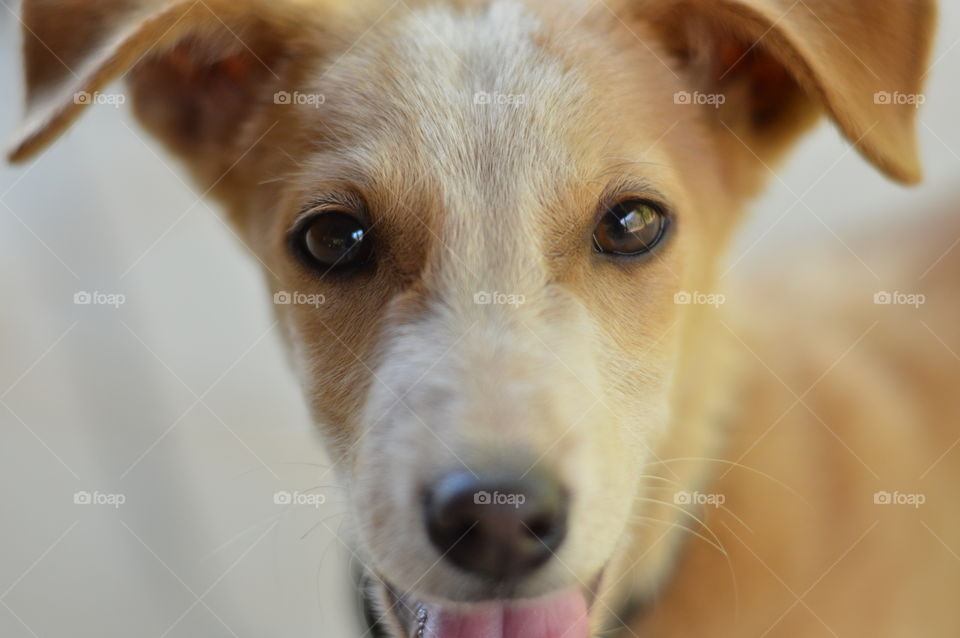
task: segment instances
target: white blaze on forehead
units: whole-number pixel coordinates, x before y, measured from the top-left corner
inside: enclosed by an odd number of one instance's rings
[[[465,464],[481,474],[507,462],[550,469],[579,496],[579,503],[607,503],[626,478],[628,462],[596,471],[626,450],[617,434],[618,417],[603,400],[604,378],[595,355],[597,327],[575,294],[549,282],[547,263],[549,222],[560,223],[550,205],[582,180],[575,162],[590,161],[588,140],[604,145],[606,134],[590,129],[599,121],[586,79],[573,70],[574,63],[545,50],[539,20],[519,3],[503,1],[472,8],[432,7],[405,11],[404,17],[378,31],[369,46],[362,43],[323,79],[339,92],[325,104],[333,130],[346,132],[348,163],[402,202],[389,214],[421,216],[403,198],[408,189],[431,207],[428,230],[409,224],[432,247],[426,275],[430,308],[389,327],[360,420],[365,425],[355,447],[354,490],[362,536],[381,573],[400,587],[413,585],[442,596],[455,588],[459,596],[482,595],[437,556],[423,532],[419,497],[422,484]],[[576,516],[560,560],[545,568],[531,586],[541,593],[569,583],[571,573],[592,576],[611,551],[629,509],[623,504]]]
[[[564,398],[578,396],[576,391],[565,392],[559,401],[553,397],[553,386],[566,382],[577,389],[593,371],[570,372],[567,368],[588,359],[585,350],[571,354],[584,340],[571,338],[561,327],[575,325],[577,335],[591,334],[573,297],[549,287],[547,229],[557,222],[551,202],[578,179],[576,140],[590,136],[590,99],[586,81],[541,43],[547,38],[538,19],[519,3],[504,1],[467,9],[436,6],[411,11],[390,28],[389,86],[382,88],[384,104],[368,136],[377,138],[375,154],[364,159],[369,164],[391,165],[409,183],[419,180],[438,197],[433,226],[424,239],[432,244],[429,283],[432,299],[441,299],[417,326],[407,326],[394,340],[378,377],[390,385],[428,373],[403,401],[428,420],[441,437],[445,427],[457,429],[473,424],[471,433],[490,432],[524,422],[529,437],[545,436],[577,419],[554,417]],[[558,366],[565,372],[562,379],[548,377],[541,372]],[[382,130],[386,122],[403,131]],[[491,406],[490,395],[505,399]],[[415,165],[395,166],[403,158]]]
[[[394,100],[412,119],[417,153],[440,190],[442,250],[456,252],[451,268],[472,269],[472,280],[489,275],[502,279],[516,278],[537,270],[543,255],[541,220],[545,203],[576,174],[567,140],[570,123],[586,120],[585,84],[538,43],[542,28],[538,19],[519,3],[506,1],[466,10],[435,7],[414,11],[400,23],[395,64],[402,94]],[[523,281],[501,281],[505,285],[523,286]]]

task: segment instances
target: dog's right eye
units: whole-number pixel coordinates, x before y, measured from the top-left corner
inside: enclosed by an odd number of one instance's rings
[[[619,203],[607,209],[597,225],[593,237],[595,248],[597,252],[621,256],[634,256],[649,253],[663,240],[668,226],[668,216],[659,205],[645,199],[631,199]]]
[[[371,242],[366,224],[351,214],[339,211],[331,211],[316,214],[306,218],[299,223],[290,236],[291,250],[300,260],[313,267],[325,270],[358,265],[367,262],[371,255]]]

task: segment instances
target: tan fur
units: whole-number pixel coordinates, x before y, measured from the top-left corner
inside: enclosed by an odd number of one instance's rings
[[[187,164],[201,189],[216,197],[271,274],[270,289],[324,294],[323,306],[277,305],[313,414],[353,499],[358,541],[376,576],[417,597],[471,601],[483,596],[483,586],[441,562],[420,528],[418,493],[424,483],[462,465],[484,471],[507,463],[553,468],[574,493],[571,531],[557,558],[517,591],[532,596],[605,575],[594,619],[598,629],[631,599],[644,602],[630,629],[639,636],[948,636],[960,632],[960,614],[949,607],[960,573],[932,534],[958,549],[957,454],[935,458],[952,444],[960,405],[952,393],[959,366],[940,345],[906,346],[896,309],[870,331],[873,289],[803,255],[797,258],[819,286],[798,292],[757,279],[730,293],[729,308],[676,304],[678,291],[712,292],[742,205],[768,176],[768,169],[823,108],[865,156],[894,179],[918,180],[913,106],[875,104],[876,91],[918,93],[932,30],[933,3],[921,0],[807,0],[639,1],[607,5],[509,0],[385,3],[219,1],[56,3],[26,1],[28,118],[10,157],[20,161],[40,150],[79,115],[75,91],[95,91],[125,73],[141,121]],[[286,250],[286,234],[305,205],[331,192],[364,200],[377,241],[376,269],[351,279],[308,272]],[[666,248],[641,264],[616,263],[593,254],[590,241],[598,205],[615,194],[648,195],[656,190],[677,213],[676,231]],[[929,320],[941,339],[960,352],[956,302],[949,301],[960,265],[944,260],[929,280],[928,297],[942,300]],[[873,505],[877,490],[926,493],[923,515]],[[726,510],[675,505],[672,495],[682,490],[725,494]],[[730,96],[721,109],[677,105],[676,92],[697,90]],[[794,308],[799,298],[838,311],[799,324]],[[324,95],[319,106],[274,103],[277,90]],[[523,105],[475,103],[478,91],[524,96]],[[476,304],[482,291],[522,296],[518,306]],[[717,66],[732,51],[736,68]]]

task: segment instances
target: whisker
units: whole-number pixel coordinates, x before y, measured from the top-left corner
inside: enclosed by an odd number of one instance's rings
[[[741,463],[723,459],[703,457],[675,457],[667,460],[659,459],[648,463],[654,465],[659,464],[666,465],[673,462],[687,461],[690,462],[697,461],[718,463],[740,468],[754,473],[761,476],[782,487],[794,495],[812,509],[814,507],[802,495],[789,485],[762,471],[745,465]]]
[[[300,540],[304,540],[320,526],[332,519],[339,516],[342,516],[349,513],[345,510],[326,516],[321,519],[309,528],[304,534],[300,536]]]
[[[260,520],[240,531],[235,534],[223,543],[210,551],[206,554],[200,557],[199,561],[204,562],[210,559],[233,543],[244,535],[265,523],[278,520],[284,513],[280,513]]]
[[[666,521],[652,517],[640,516],[635,516],[638,520],[655,522],[659,522],[665,524],[670,524],[671,528],[676,527],[688,532],[703,540],[716,549],[724,556],[731,578],[731,582],[734,598],[734,609],[739,610],[739,588],[733,564],[729,554],[722,543],[717,537],[717,545],[704,536],[689,528],[674,521]],[[716,534],[707,528],[715,538]]]
[[[678,505],[657,499],[639,497],[638,500],[649,502],[656,504],[665,506],[683,513],[698,523],[713,536],[716,542],[720,544],[719,538],[713,530],[701,519],[686,509]]]
[[[315,467],[320,469],[327,470],[333,466],[331,464],[327,464],[315,463],[299,461],[283,461],[277,464],[286,465],[297,465],[302,466]]]
[[[751,527],[740,517],[729,508],[723,504],[717,504],[713,506],[723,511],[728,514],[744,527],[749,533],[754,533]],[[676,486],[680,486],[675,481],[669,481],[675,485],[670,485],[648,486],[648,489],[657,490],[665,490],[674,489]]]
[[[685,531],[699,538],[721,553],[727,555],[726,549],[718,542],[713,541],[704,535],[690,528],[675,521],[671,521],[645,516],[638,515],[631,518],[631,520],[656,522]]]
[[[610,160],[619,160],[619,163],[613,165],[614,167],[628,165],[644,165],[665,166],[661,163],[635,159],[619,156],[606,156],[602,158],[603,161]]]

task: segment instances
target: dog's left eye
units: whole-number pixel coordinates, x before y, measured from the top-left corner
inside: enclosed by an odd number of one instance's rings
[[[371,254],[371,245],[367,226],[356,217],[346,212],[330,211],[314,215],[302,221],[291,235],[291,248],[298,257],[309,265],[326,269],[330,269],[358,265],[367,261]]]
[[[606,209],[593,234],[594,245],[598,252],[619,255],[637,255],[649,252],[663,239],[667,225],[667,218],[661,207],[647,200],[626,200]]]

